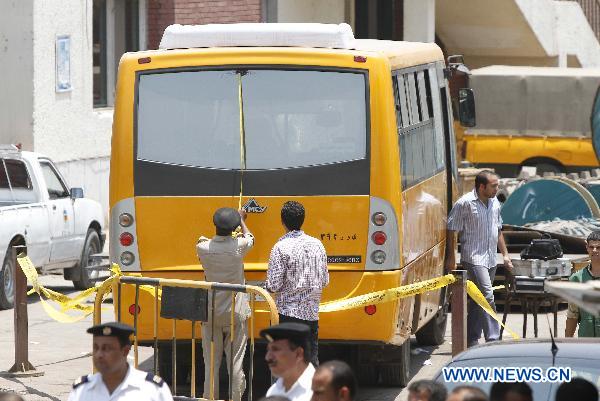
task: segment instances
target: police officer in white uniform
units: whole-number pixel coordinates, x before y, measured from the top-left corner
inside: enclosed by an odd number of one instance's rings
[[[162,401],[172,401],[173,397],[167,384],[158,376],[138,370],[128,364],[127,357],[131,347],[130,335],[135,331],[132,327],[118,322],[112,322],[93,326],[86,331],[93,334],[93,359],[94,365],[98,372],[92,375],[83,376],[76,380],[67,401],[128,401],[133,400]]]

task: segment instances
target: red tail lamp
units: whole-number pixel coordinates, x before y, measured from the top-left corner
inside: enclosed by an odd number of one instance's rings
[[[382,245],[386,243],[387,237],[385,233],[381,231],[377,231],[372,234],[372,238],[373,242],[377,245]]]
[[[131,315],[140,314],[141,310],[140,306],[135,304],[131,304],[128,309],[128,311]]]
[[[128,232],[125,232],[121,234],[119,238],[120,244],[123,246],[129,246],[133,244],[134,240],[134,238],[132,234]]]
[[[368,305],[364,307],[364,309],[365,313],[370,316],[375,314],[377,310],[376,305]]]

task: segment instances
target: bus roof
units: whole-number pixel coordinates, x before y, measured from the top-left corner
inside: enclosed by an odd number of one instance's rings
[[[355,39],[350,26],[346,24],[288,23],[242,23],[240,24],[178,25],[171,25],[165,31],[159,49],[165,50],[172,49],[188,49],[217,48],[224,50],[231,48],[232,52],[239,51],[239,48],[288,49],[318,49],[327,53],[341,53],[345,51],[367,52],[374,53],[389,59],[392,69],[444,60],[443,55],[439,47],[432,43],[408,42],[366,39]]]

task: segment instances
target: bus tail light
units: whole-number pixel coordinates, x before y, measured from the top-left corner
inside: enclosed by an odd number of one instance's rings
[[[130,246],[133,244],[134,240],[134,238],[132,234],[128,232],[125,232],[121,234],[119,238],[119,241],[122,246]]]
[[[364,307],[364,309],[365,313],[370,316],[375,314],[377,310],[377,309],[376,305],[368,305]]]
[[[135,198],[126,198],[117,202],[110,210],[109,245],[110,261],[119,265],[122,271],[127,272],[135,272],[141,270],[138,244],[139,236],[137,232]]]
[[[140,314],[141,310],[140,306],[135,304],[131,304],[128,309],[128,310],[131,315]]]
[[[119,225],[123,227],[128,227],[132,225],[133,223],[133,217],[131,214],[127,213],[123,213],[119,215]]]
[[[377,226],[382,226],[386,223],[387,219],[386,215],[384,213],[378,212],[372,215],[372,222]]]
[[[373,242],[377,245],[384,245],[387,239],[387,237],[385,233],[381,231],[376,231],[371,237]]]
[[[369,271],[395,270],[400,268],[399,230],[395,207],[387,200],[374,196],[370,196],[370,202],[368,232],[367,250],[366,254],[365,269]]]
[[[371,255],[371,259],[374,263],[378,264],[382,264],[385,262],[386,258],[386,254],[384,251],[380,250],[375,250]]]
[[[120,261],[123,265],[127,266],[131,265],[135,261],[135,257],[133,253],[128,251],[124,252],[120,255]]]

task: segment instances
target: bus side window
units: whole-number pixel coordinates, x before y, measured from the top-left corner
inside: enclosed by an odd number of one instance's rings
[[[404,189],[408,188],[433,176],[444,168],[444,155],[445,157],[443,134],[438,120],[442,116],[436,115],[434,102],[439,102],[439,98],[432,93],[437,93],[437,76],[433,76],[430,67],[424,66],[415,70],[403,73],[399,71],[394,74],[393,80],[399,139],[402,175],[402,184]]]

